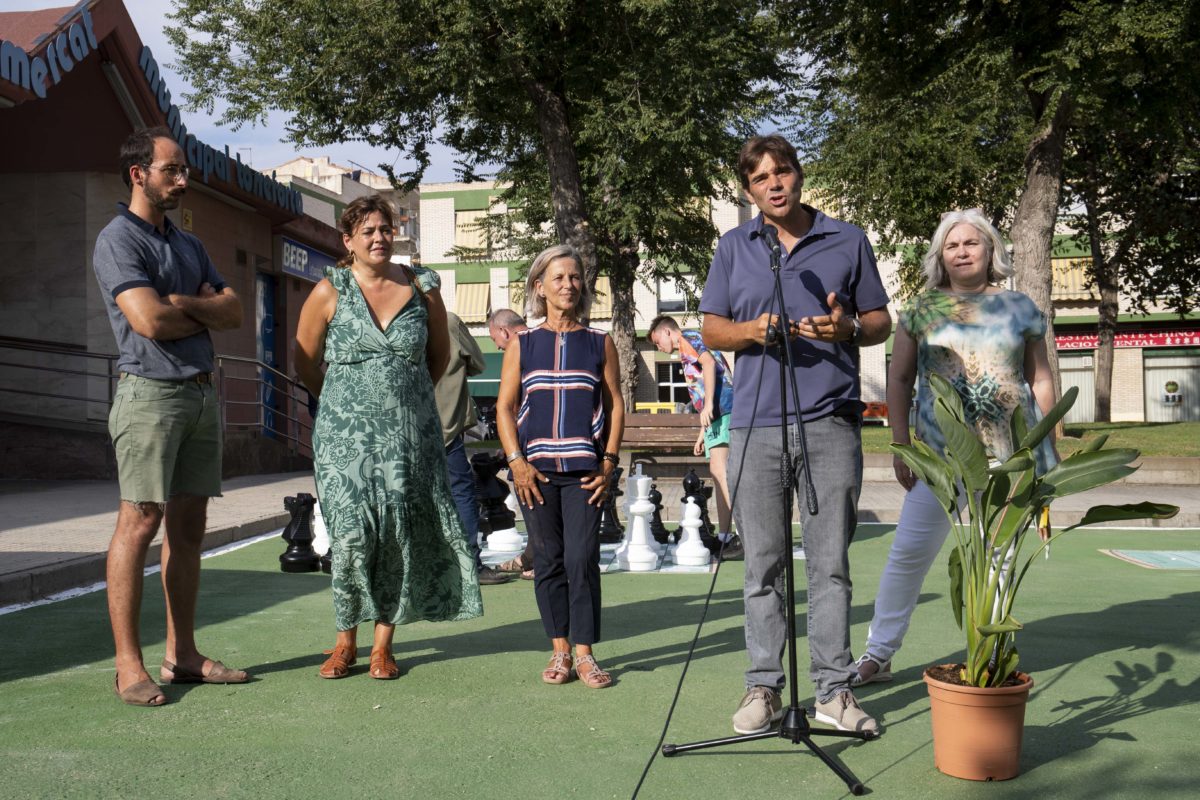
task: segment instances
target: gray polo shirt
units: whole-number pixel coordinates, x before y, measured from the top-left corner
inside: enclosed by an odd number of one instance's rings
[[[885,307],[888,301],[869,241],[860,228],[834,219],[806,205],[815,218],[810,231],[782,256],[780,276],[787,313],[791,320],[828,314],[827,294],[835,291],[846,314],[857,314]],[[719,240],[698,310],[743,323],[771,310],[774,282],[768,247],[762,238],[751,239],[750,234],[763,228],[762,214],[726,233]],[[833,414],[861,414],[858,348],[846,342],[827,343],[798,338],[791,342],[791,353],[804,421],[809,421]],[[780,425],[779,357],[777,349],[755,344],[736,353],[733,409],[730,422],[732,428],[759,426]],[[788,419],[794,421],[795,409],[789,380]]]
[[[95,245],[93,264],[119,350],[118,370],[153,379],[178,380],[213,371],[214,351],[209,331],[205,330],[187,337],[170,341],[148,339],[135,332],[115,301],[120,292],[139,287],[152,287],[162,297],[172,294],[196,295],[202,283],[208,283],[219,293],[225,284],[198,238],[178,229],[168,218],[164,220],[164,233],[160,233],[154,226],[131,212],[126,204],[118,203],[118,215],[100,232]]]

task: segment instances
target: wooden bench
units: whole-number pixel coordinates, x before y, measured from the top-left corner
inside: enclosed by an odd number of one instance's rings
[[[642,452],[680,454],[691,455],[700,430],[699,414],[632,413],[625,416],[625,426],[622,448],[636,453]]]

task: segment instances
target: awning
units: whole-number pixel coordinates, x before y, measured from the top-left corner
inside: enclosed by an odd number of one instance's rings
[[[595,285],[595,294],[589,315],[590,320],[610,319],[612,315],[612,297],[609,276],[598,276]]]
[[[490,291],[490,283],[469,283],[467,284],[458,284],[456,288],[455,313],[465,322],[469,324],[483,323],[487,320]]]

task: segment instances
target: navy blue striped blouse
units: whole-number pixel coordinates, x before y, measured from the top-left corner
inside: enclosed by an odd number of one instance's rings
[[[518,438],[526,460],[541,471],[562,472],[597,469],[604,445],[602,440],[605,424],[602,390],[605,354],[605,332],[590,328],[558,333],[539,327],[519,332],[522,395],[517,417]]]

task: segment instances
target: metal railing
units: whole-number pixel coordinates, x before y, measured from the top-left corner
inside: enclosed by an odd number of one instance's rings
[[[28,418],[40,418],[48,421],[100,424],[106,422],[120,374],[116,371],[117,356],[93,353],[59,345],[0,338],[0,392],[18,398],[4,403],[4,411]],[[311,458],[312,418],[309,413],[309,394],[303,386],[283,373],[255,359],[219,354],[216,358],[216,373],[223,431],[255,431],[284,443],[291,451]]]
[[[257,430],[265,436],[285,442],[291,451],[311,458],[312,418],[310,414],[309,392],[299,383],[278,370],[255,359],[233,356],[218,355],[216,359],[217,378],[221,403],[222,425],[224,430]]]
[[[117,356],[93,353],[59,345],[0,338],[0,368],[4,369],[0,382],[0,392],[30,399],[24,402],[19,399],[5,403],[4,411],[34,417],[40,416],[75,422],[96,422],[105,420],[113,399],[118,375],[116,371]]]

